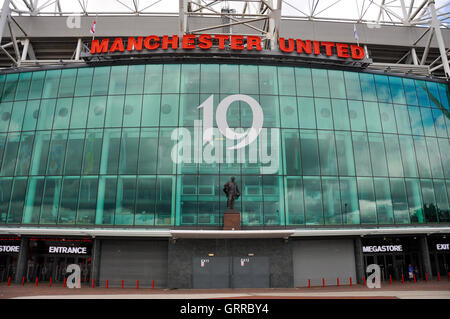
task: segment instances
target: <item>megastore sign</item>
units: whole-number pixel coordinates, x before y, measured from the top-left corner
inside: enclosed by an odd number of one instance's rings
[[[92,39],[90,54],[99,54],[125,52],[129,52],[152,51],[161,49],[166,50],[170,49],[175,50],[180,48],[183,50],[206,50],[211,49],[215,43],[218,50],[230,49],[235,52],[252,51],[262,51],[262,39],[258,36],[230,35],[214,35],[206,34],[196,35],[188,34],[181,37],[174,35],[170,36],[166,35],[160,36],[155,35],[123,38],[119,37],[112,39]],[[357,60],[361,60],[365,58],[365,51],[361,46],[352,44],[340,43],[325,41],[316,41],[288,38],[290,39],[280,38],[278,46],[281,53],[293,53],[306,56],[335,57],[346,60],[350,59]]]

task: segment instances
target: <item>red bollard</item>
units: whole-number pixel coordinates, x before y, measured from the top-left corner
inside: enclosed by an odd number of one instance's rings
[[[440,273],[438,273],[437,276],[437,280],[440,281]]]
[[[366,279],[367,278],[363,277],[363,283],[365,287],[366,285]]]
[[[448,275],[449,277],[449,281],[450,279],[450,271]]]
[[[109,280],[107,280],[106,283],[106,288],[108,288]]]
[[[392,276],[390,274],[389,278],[390,280],[390,284],[392,284]]]
[[[426,282],[428,282],[428,277],[426,272],[425,275]]]
[[[139,280],[137,280],[137,289],[139,289]]]
[[[11,282],[11,278],[9,275],[8,280],[8,285],[9,287]]]
[[[325,287],[325,278],[323,278],[322,282],[323,280],[323,287]]]
[[[64,278],[63,285],[63,287],[66,287],[66,278]]]
[[[95,281],[93,278],[92,283],[92,288],[96,287],[95,286]]]
[[[152,286],[152,290],[154,290],[155,286],[155,282],[153,279]]]
[[[402,273],[402,284],[404,284],[404,275]]]
[[[350,286],[352,286],[352,277],[350,277]]]
[[[312,280],[308,279],[308,288],[311,288],[311,281]]]
[[[416,279],[415,274],[413,274],[413,278],[415,283],[416,283]]]
[[[121,287],[123,290],[124,286],[124,280],[122,280],[121,283]]]
[[[50,277],[49,287],[53,286],[52,285],[52,277]]]
[[[23,276],[22,281],[22,286],[24,286],[25,278]]]
[[[339,277],[337,277],[337,285],[339,288],[340,284]]]
[[[38,284],[38,277],[36,277],[35,287],[36,286],[37,288]]]

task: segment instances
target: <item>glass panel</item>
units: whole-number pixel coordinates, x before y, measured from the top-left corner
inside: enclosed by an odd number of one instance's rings
[[[122,136],[120,150],[119,170],[119,174],[136,174],[137,170],[138,151],[139,141],[139,129],[122,129]]]
[[[390,103],[392,102],[391,93],[390,91],[388,77],[383,75],[379,75],[375,74],[374,77],[376,85],[376,89],[379,103],[380,102]]]
[[[423,200],[423,204],[426,222],[437,222],[437,211],[433,185],[431,180],[422,180],[421,178],[420,183],[422,192]]]
[[[89,96],[91,91],[91,86],[93,78],[94,68],[82,68],[78,69],[77,77],[75,89],[75,96]]]
[[[432,175],[435,178],[444,178],[441,162],[439,149],[436,138],[432,138],[426,137],[427,147],[429,155],[431,169]]]
[[[409,223],[409,210],[405,187],[403,179],[392,178],[394,179],[390,179],[392,196],[392,202],[394,210],[394,216],[396,224],[404,224]]]
[[[197,175],[183,175],[178,179],[180,194],[180,217],[182,225],[193,225],[197,224],[198,211],[197,198]],[[244,221],[244,216],[242,216],[242,220]]]
[[[82,177],[81,180],[80,191],[78,205],[77,220],[77,224],[94,224],[95,218],[97,194],[98,182],[98,177]]]
[[[0,223],[5,223],[7,218],[8,211],[10,202],[11,192],[12,183],[13,179],[11,178],[3,178],[1,179],[0,180]]]
[[[34,138],[34,132],[30,132],[26,133],[22,133],[21,140],[20,148],[18,154],[16,169],[15,175],[27,175],[30,167],[30,163]]]
[[[318,131],[319,150],[321,167],[321,175],[337,175],[337,169],[336,150],[334,137],[334,133],[331,131]]]
[[[200,111],[197,107],[200,103],[198,94],[182,94],[180,97],[180,111],[179,122],[180,120],[179,126],[194,126],[194,121],[199,119]]]
[[[162,65],[153,64],[150,64],[146,65],[145,75],[144,88],[144,94],[155,93],[161,94],[162,84]]]
[[[437,108],[441,107],[441,105],[439,93],[438,89],[437,84],[436,82],[427,81],[426,84],[427,88],[426,92],[427,91],[429,98],[431,107]]]
[[[72,105],[72,98],[65,98],[61,99],[58,99],[58,101],[56,107],[53,126],[53,129],[67,129],[69,126],[69,122],[71,113]]]
[[[322,178],[323,200],[324,215],[325,219],[325,224],[342,224],[342,217],[340,196],[339,183],[337,178],[326,177]]]
[[[359,74],[355,72],[350,72],[344,71],[344,75],[345,81],[346,91],[348,99],[351,99],[362,100],[361,89],[359,77]]]
[[[37,72],[33,72],[28,98],[29,99],[39,99],[41,98],[44,81],[46,71],[41,71]]]
[[[264,206],[263,204],[264,212],[264,225],[285,225],[284,206],[284,198],[282,182],[282,176],[275,176],[263,175],[263,192]]]
[[[320,177],[303,177],[304,187],[305,212],[306,222],[307,225],[314,225],[323,224],[324,222],[322,203],[322,193],[321,186]]]
[[[63,169],[65,151],[66,149],[67,131],[54,131],[52,134],[52,138],[51,140],[48,160],[47,169],[47,175],[62,175]]]
[[[28,95],[29,88],[31,80],[32,74],[31,72],[27,72],[25,73],[21,73],[19,76],[15,97],[15,100],[23,100],[27,99]]]
[[[400,145],[402,158],[402,162],[405,176],[408,177],[418,177],[417,164],[415,155],[414,150],[414,145],[413,140],[411,136],[407,136],[399,135]]]
[[[123,125],[125,127],[136,127],[140,126],[141,120],[142,100],[142,96],[140,95],[127,95],[125,99],[125,104],[123,112],[124,112]]]
[[[128,70],[127,83],[126,90],[126,94],[141,94],[143,93],[143,89],[145,72],[145,65],[129,65]]]
[[[45,175],[47,164],[48,153],[50,144],[51,136],[51,132],[48,131],[44,132],[36,132],[33,150],[31,168],[30,175]]]
[[[319,175],[320,173],[319,157],[318,152],[318,148],[317,135],[316,131],[300,130],[301,154],[301,160],[303,171],[303,175]]]
[[[404,91],[403,86],[403,82],[401,77],[395,77],[389,76],[389,80],[392,97],[393,103],[404,104],[406,104],[406,100]]]
[[[434,188],[436,197],[437,211],[438,215],[438,219],[440,223],[445,223],[450,221],[450,212],[449,203],[447,195],[447,192],[445,184],[443,180],[435,180],[433,181],[434,185]]]
[[[374,79],[372,74],[364,73],[360,73],[360,80],[362,92],[363,100],[370,101],[377,101],[377,94]]]
[[[261,94],[270,94],[277,95],[278,93],[277,68],[273,66],[266,66],[260,65],[259,68],[259,78],[260,90]],[[222,93],[224,93],[223,90]]]
[[[67,151],[65,159],[65,164],[64,175],[80,175],[83,155],[83,151],[85,135],[85,130],[70,130],[67,143]]]
[[[24,214],[23,218],[22,223],[27,224],[38,224],[39,222],[40,210],[42,202],[44,189],[44,184],[45,180],[44,177],[34,177],[29,179],[24,208]]]
[[[139,151],[139,174],[156,174],[157,162],[159,157],[157,157],[158,143],[158,129],[142,129],[141,132]]]
[[[211,64],[201,64],[200,88],[200,92],[205,93],[219,93],[219,81],[220,77],[219,72],[219,65]],[[257,74],[257,66],[240,66],[242,70],[250,71],[246,68],[253,68],[255,73]],[[257,83],[253,80],[251,83],[257,87]],[[242,91],[242,86],[241,89],[241,93],[248,93]],[[252,77],[255,79],[257,77]],[[250,93],[252,92],[247,92]]]
[[[439,83],[437,84],[439,93],[440,99],[442,106],[448,110],[450,105],[450,94],[448,86],[446,83]]]
[[[352,132],[354,156],[356,167],[356,175],[361,176],[371,176],[372,172],[370,158],[368,142],[366,133],[362,133]]]
[[[330,97],[330,93],[329,89],[328,80],[327,70],[321,69],[311,69],[312,73],[313,80],[314,96],[317,97]]]
[[[115,221],[115,225],[132,225],[134,221],[135,208],[136,186],[136,176],[119,176],[118,183],[116,202]]]
[[[358,192],[359,204],[361,215],[361,224],[377,224],[377,217],[375,196],[373,187],[372,178],[358,178],[357,180],[358,188]]]
[[[308,96],[312,97],[313,96],[313,92],[311,74],[311,69],[309,68],[295,68],[295,81],[297,90],[297,96]]]
[[[445,115],[442,110],[438,109],[432,109],[432,113],[437,136],[440,137],[447,137],[447,130],[446,119]]]
[[[173,212],[173,177],[167,176],[157,176],[156,191],[156,225],[169,225],[173,224],[173,218],[172,220]]]
[[[1,134],[0,135],[0,168],[2,163],[5,148],[6,136],[8,135],[5,133]]]
[[[87,120],[89,105],[89,98],[87,97],[84,97],[80,98],[74,98],[73,102],[72,113],[70,121],[70,128],[72,129],[81,128],[85,128],[87,124]]]
[[[92,83],[92,90],[91,95],[105,95],[109,92],[108,91],[110,72],[110,67],[95,67],[94,72]]]
[[[72,97],[74,94],[75,86],[77,75],[77,69],[64,69],[66,70],[62,70],[60,83],[58,95],[60,97]]]
[[[104,129],[104,135],[102,149],[102,156],[100,170],[100,174],[117,174],[119,159],[121,135],[121,129]]]
[[[386,156],[388,165],[389,172],[389,176],[396,177],[400,177],[404,176],[403,173],[402,163],[398,138],[398,136],[396,135],[385,134],[384,136],[386,152]]]
[[[220,223],[219,219],[220,213],[220,193],[222,192],[222,188],[219,182],[219,175],[200,175],[198,178],[198,224],[211,224],[219,225]]]
[[[373,176],[388,176],[388,172],[386,160],[385,148],[382,134],[372,133],[368,134],[371,159],[373,170]]]
[[[280,109],[281,117],[281,127],[292,128],[298,128],[298,122],[297,105],[297,101],[295,97],[286,97],[282,96],[284,97],[280,97],[280,103],[281,111]]]
[[[334,126],[336,130],[350,130],[349,114],[347,105],[347,101],[345,100],[331,99],[332,104],[333,114]]]
[[[45,82],[42,95],[42,98],[56,98],[57,96],[60,78],[61,72],[61,70],[48,70],[46,73]]]
[[[376,202],[378,217],[378,224],[394,224],[394,216],[391,198],[391,195],[389,181],[387,178],[374,178],[375,193],[376,197]]]
[[[333,129],[333,120],[330,101],[329,99],[322,99],[316,98],[315,101],[316,111],[317,125],[319,129]]]
[[[442,165],[444,172],[444,174],[445,178],[450,179],[450,141],[447,139],[438,139],[438,144],[440,149],[441,155]]]
[[[64,177],[63,182],[61,196],[60,211],[58,223],[61,224],[75,224],[75,219],[77,211],[77,204],[79,191],[80,179],[79,177]]]
[[[262,176],[242,176],[242,197],[246,199],[242,203],[242,208],[243,212],[242,217],[242,223],[245,225],[254,226],[263,224],[263,216],[262,193]],[[236,181],[238,184],[239,182],[237,179]]]
[[[424,135],[423,127],[422,122],[420,111],[420,108],[416,107],[408,107],[409,114],[410,118],[411,127],[412,129],[413,135]]]
[[[407,191],[408,201],[410,220],[411,223],[424,223],[425,221],[424,212],[422,202],[422,198],[419,180],[415,179],[406,179],[406,187]]]
[[[303,185],[302,178],[300,177],[293,178],[289,177],[285,177],[286,193],[285,192],[286,200],[287,225],[300,225],[304,224],[305,220],[304,213],[303,189]]]
[[[114,215],[116,207],[117,180],[117,176],[100,176],[99,183],[97,203],[96,218],[96,224],[105,225],[110,225],[114,224]]]
[[[280,95],[291,95],[295,96],[296,94],[295,79],[294,72],[294,68],[288,67],[278,67],[279,87],[279,88]]]
[[[379,102],[381,121],[384,134],[385,133],[397,133],[394,111],[392,104],[380,103]]]
[[[337,155],[339,172],[340,175],[346,175],[355,176],[355,170],[353,154],[352,141],[350,132],[340,132],[336,131],[335,134]]]
[[[88,117],[88,123],[87,127],[90,128],[94,128],[98,127],[99,128],[104,126],[105,115],[106,101],[106,96],[101,96],[99,97],[93,97],[90,99],[90,103]]]
[[[346,91],[343,73],[342,71],[332,70],[328,70],[329,81],[330,87],[330,91],[331,97],[336,98],[340,98],[345,99],[346,97]]]
[[[14,102],[13,109],[9,126],[9,132],[20,131],[21,131],[25,111],[26,101],[22,101],[18,102]]]
[[[31,130],[35,130],[36,128],[37,120],[39,112],[40,100],[28,100],[27,103],[22,129],[22,130],[26,131]]]
[[[179,99],[179,95],[175,94],[164,94],[161,98],[161,107],[160,126],[177,126],[178,120]]]
[[[416,88],[418,99],[419,105],[422,106],[429,107],[430,105],[427,89],[426,84],[426,82],[421,80],[415,80]]]
[[[13,104],[10,102],[6,102],[8,103],[0,103],[0,132],[6,132],[8,131],[9,123],[11,118],[12,106]]]
[[[86,130],[86,138],[84,147],[83,166],[83,174],[88,175],[95,174],[99,174],[100,156],[101,156],[103,131],[101,130]]]
[[[417,98],[415,84],[413,79],[411,79],[403,78],[403,80],[406,96],[406,100],[407,104],[412,105],[418,105],[418,100]]]
[[[424,130],[426,136],[436,136],[436,134],[434,126],[434,122],[432,114],[432,110],[428,108],[420,108]]]
[[[172,149],[175,144],[175,142],[171,140],[172,129],[170,128],[165,129],[161,128],[159,132],[158,155],[158,159],[171,159],[171,155]],[[158,174],[172,174],[176,172],[176,167],[172,160],[166,160],[164,161],[158,161]]]
[[[367,126],[367,130],[370,132],[381,132],[382,127],[381,126],[380,114],[378,106],[378,103],[374,102],[364,102],[364,110]]]
[[[49,99],[45,100],[42,100],[38,117],[37,129],[40,130],[47,130],[52,129],[53,120],[54,118],[54,114],[56,103],[56,99]]]
[[[135,225],[154,225],[155,221],[155,196],[156,176],[147,176],[143,177],[138,177],[137,186],[136,212],[135,219]]]
[[[20,139],[20,133],[15,133],[11,134],[9,133],[5,144],[3,158],[2,165],[0,173],[1,176],[13,176],[15,168]]]
[[[298,108],[299,122],[300,128],[306,128],[315,129],[316,127],[316,122],[315,111],[314,100],[311,98],[298,97],[300,98],[297,98]]]
[[[394,108],[396,120],[399,135],[400,134],[412,134],[411,131],[410,121],[409,117],[408,110],[405,106],[401,105],[394,105]]]
[[[198,64],[184,64],[182,65],[181,76],[181,88],[180,92],[183,93],[199,93],[200,79],[200,65]]]
[[[56,224],[58,215],[59,201],[61,189],[61,177],[47,177],[45,183],[45,187],[44,192],[41,209],[41,214],[39,222],[41,224]]]
[[[27,186],[28,178],[15,178],[13,184],[11,195],[11,201],[8,214],[7,223],[13,224],[17,224],[22,222],[23,212],[25,197]]]
[[[262,109],[264,113],[264,120],[263,127],[280,127],[279,104],[279,100],[277,96],[265,96],[261,95],[260,100],[260,104]],[[228,117],[228,123],[231,128],[234,122],[234,121]],[[233,114],[232,105],[229,109],[228,114]],[[250,110],[250,108],[246,105],[246,109]],[[244,128],[246,123],[242,123]],[[243,121],[246,119],[242,116]],[[238,125],[235,127],[239,127],[239,124],[235,123]],[[283,100],[283,102],[285,101],[287,100]]]
[[[179,92],[180,80],[180,65],[176,64],[165,64],[163,70],[163,77],[161,93],[177,93]]]
[[[142,126],[148,126],[152,127],[160,125],[159,124],[160,110],[161,100],[161,96],[159,95],[144,95],[143,99],[142,116]]]
[[[419,171],[419,176],[421,177],[430,178],[431,176],[431,172],[430,167],[425,139],[424,137],[416,136],[413,137],[414,143]]]
[[[106,113],[105,126],[106,127],[121,127],[122,125],[123,116],[124,110],[124,95],[112,95],[108,96]]]
[[[15,74],[7,74],[5,83],[3,93],[1,97],[1,101],[4,102],[9,101],[13,101],[14,99],[18,82],[19,74],[17,73]]]
[[[284,146],[283,154],[285,173],[287,175],[301,175],[302,173],[300,153],[300,143],[299,134],[298,130],[282,130],[283,140],[283,148]]]
[[[349,100],[348,103],[349,113],[351,128],[352,130],[361,131],[366,131],[366,126],[364,113],[363,104],[361,101],[355,101]]]

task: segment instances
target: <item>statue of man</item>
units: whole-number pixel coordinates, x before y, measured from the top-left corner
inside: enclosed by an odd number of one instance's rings
[[[224,189],[223,189],[227,197],[227,208],[230,209],[234,209],[234,203],[235,199],[239,198],[240,194],[240,192],[238,186],[235,182],[235,177],[232,177],[230,182],[229,180],[224,186]]]

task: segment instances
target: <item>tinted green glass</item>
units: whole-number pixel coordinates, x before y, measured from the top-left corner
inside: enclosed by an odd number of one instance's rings
[[[369,144],[371,159],[373,170],[373,176],[388,176],[388,172],[386,160],[385,146],[382,134],[373,133],[369,133],[368,136]]]
[[[418,101],[416,91],[415,84],[413,79],[409,79],[405,78],[403,80],[406,99],[407,104],[412,105],[418,105]]]
[[[298,97],[297,100],[298,110],[299,122],[300,128],[308,128],[312,129],[316,128],[316,117],[315,110],[314,101],[312,98],[302,97]]]
[[[263,65],[259,66],[259,78],[260,90],[260,94],[278,94],[278,85],[277,68],[272,66],[266,66]],[[293,90],[292,86],[290,90]]]
[[[261,94],[259,102],[264,113],[264,120],[263,127],[280,127],[279,100],[277,96],[270,95],[262,96]],[[234,127],[233,124],[235,124],[235,127],[240,127],[240,125],[234,121],[234,116],[230,118],[230,114],[233,114],[233,110],[232,108],[234,103],[232,103],[227,114],[228,122],[230,127]],[[294,100],[288,99],[290,100],[283,100],[283,104],[287,101],[294,103]],[[246,109],[250,111],[250,107],[246,105]],[[292,104],[292,108],[293,110],[296,104]],[[246,122],[252,123],[248,119]],[[245,127],[244,123],[241,124]]]
[[[339,174],[344,176],[348,175],[353,176],[355,175],[355,168],[354,163],[352,141],[352,137],[350,132],[339,132],[335,131],[336,148]]]
[[[342,217],[340,196],[339,183],[338,179],[333,177],[323,177],[322,180],[323,200],[323,204],[325,224],[330,225],[342,224]]]
[[[394,105],[395,116],[398,130],[399,135],[400,134],[411,134],[411,128],[409,115],[408,110],[405,106],[401,105]]]
[[[431,171],[433,178],[444,178],[443,172],[441,164],[441,158],[438,145],[437,140],[436,138],[432,138],[426,137],[427,148],[428,150],[430,162]]]
[[[44,189],[44,193],[41,208],[41,213],[39,221],[40,224],[56,224],[58,219],[58,214],[59,202],[61,191],[61,177],[46,177]],[[69,218],[66,220],[61,217],[60,216],[59,223],[65,223],[63,222],[71,223]],[[63,214],[60,215],[63,216]]]
[[[302,177],[290,178],[292,177],[285,177],[285,185],[286,189],[285,193],[286,203],[286,217],[288,225],[301,225],[305,223],[304,209],[303,188],[303,184]]]
[[[432,112],[434,124],[436,131],[436,135],[439,137],[447,137],[447,132],[446,117],[442,110],[438,109],[432,109]]]
[[[100,176],[99,180],[98,195],[96,213],[96,219],[94,223],[102,225],[114,225],[114,213],[116,208],[117,176]]]
[[[425,221],[424,212],[422,202],[422,198],[420,186],[418,179],[405,179],[407,193],[409,210],[410,220],[411,223],[424,223]]]
[[[450,103],[450,94],[449,89],[447,84],[443,83],[438,83],[437,85],[441,103],[441,106],[447,109],[449,109]]]
[[[386,133],[397,133],[397,131],[394,112],[393,105],[391,104],[383,103],[379,103],[381,121],[382,125],[383,132]]]
[[[437,213],[439,222],[442,223],[449,222],[450,220],[450,209],[449,204],[446,187],[444,181],[442,180],[434,180],[433,182],[434,186],[437,208]]]
[[[135,208],[136,186],[136,176],[119,176],[118,181],[116,200],[116,204],[115,217],[114,221],[115,225],[133,225],[134,221]]]
[[[438,145],[440,150],[443,170],[445,178],[450,179],[450,143],[448,139],[442,139],[438,138]]]
[[[331,100],[332,104],[333,116],[334,124],[334,128],[337,130],[350,130],[349,114],[346,100],[333,99]]]
[[[44,177],[34,177],[29,179],[25,202],[24,207],[24,211],[22,223],[25,224],[39,224],[40,211],[43,197],[44,187],[45,180]]]
[[[376,203],[373,184],[372,178],[367,178],[359,177],[357,178],[358,190],[358,194],[360,211],[361,219],[361,224],[377,224],[377,218]]]
[[[199,94],[181,94],[180,97],[180,107],[179,126],[194,126],[194,121],[199,119],[201,111],[196,108],[200,105]]]
[[[70,120],[70,128],[73,129],[81,128],[85,128],[87,124],[87,120],[89,108],[89,98],[87,97],[82,97],[80,98],[74,98],[73,101],[72,108],[72,112]]]
[[[301,175],[302,171],[301,162],[300,143],[299,134],[298,130],[282,130],[283,140],[283,154],[285,174],[288,175]]]
[[[18,82],[19,74],[15,73],[17,74],[7,74],[3,89],[3,92],[1,98],[1,102],[13,101],[16,94],[16,90]]]
[[[201,64],[200,87],[200,93],[220,93],[219,81],[220,77],[219,70],[219,65],[209,64]],[[257,74],[257,66],[241,66],[242,68],[247,67],[253,69],[255,74]],[[255,81],[251,81],[250,84],[256,85]],[[241,91],[243,93],[247,93],[242,91]],[[245,81],[242,82],[246,83]]]
[[[84,148],[83,161],[83,165],[82,174],[87,175],[98,174],[99,172],[100,159],[102,147],[102,143],[103,131],[98,129],[92,130],[86,130],[86,136]]]
[[[69,123],[71,114],[73,98],[63,98],[62,99],[58,99],[57,101],[54,118],[53,129],[66,129],[69,127]]]
[[[47,130],[52,129],[52,126],[54,118],[54,114],[56,103],[56,99],[44,99],[46,100],[42,100],[38,117],[37,129],[40,130]]]
[[[81,180],[79,195],[77,214],[77,224],[92,225],[95,221],[95,216],[97,196],[98,184],[98,177],[82,177]]]
[[[106,95],[108,92],[109,83],[110,75],[110,67],[95,67],[92,82],[92,86],[91,95]]]
[[[418,103],[420,106],[429,107],[430,105],[430,103],[427,90],[426,82],[421,80],[415,80],[417,96],[418,98]]]
[[[37,131],[35,137],[33,149],[32,160],[30,172],[31,175],[45,175],[47,165],[48,153],[50,144],[51,136],[51,132],[47,131],[41,132]]]
[[[406,104],[406,100],[404,91],[402,78],[398,77],[394,77],[390,76],[389,78],[390,88],[392,95],[392,99],[393,103],[404,104]]]
[[[359,74],[360,78],[361,88],[362,92],[363,100],[370,101],[377,101],[377,95],[374,78],[372,74],[365,73],[361,73]]]
[[[392,98],[389,86],[388,76],[380,75],[375,74],[374,77],[376,88],[378,100],[380,102],[388,103],[392,103]]]
[[[301,158],[303,173],[303,175],[320,175],[320,169],[318,149],[317,135],[317,131],[304,130],[300,130],[301,154]]]
[[[312,74],[313,84],[314,96],[317,97],[330,97],[330,93],[328,81],[328,77],[327,70],[319,69],[311,69]]]
[[[181,66],[181,87],[180,92],[183,93],[199,93],[200,81],[200,65],[196,64],[186,64]]]
[[[352,130],[360,131],[364,131],[366,130],[366,126],[364,113],[363,104],[361,101],[355,101],[349,100],[348,103],[349,114],[351,127]]]
[[[198,223],[204,225],[216,225],[220,224],[220,195],[219,195],[222,190],[220,186],[219,179],[219,175],[199,175],[198,180]]]
[[[180,90],[180,78],[181,66],[177,64],[165,64],[163,70],[162,85],[161,92],[164,93],[178,93]]]
[[[77,96],[89,96],[91,92],[91,87],[93,79],[94,70],[96,70],[93,68],[82,68],[78,69],[76,82],[74,95]]]
[[[136,204],[135,225],[154,225],[155,221],[155,194],[156,176],[146,176],[144,177],[138,177],[137,185]]]
[[[52,134],[49,151],[47,167],[47,175],[62,175],[64,164],[64,158],[66,147],[67,135],[68,135],[67,131],[53,131]]]
[[[21,73],[19,76],[18,82],[15,95],[15,100],[22,100],[27,99],[29,91],[29,87],[31,82],[32,73],[30,72],[26,72],[28,73]]]
[[[440,97],[437,85],[437,83],[429,81],[427,81],[426,84],[427,87],[426,90],[428,94],[430,102],[430,106],[434,108],[438,108],[442,106],[441,105]]]
[[[434,122],[432,114],[432,110],[428,108],[420,108],[421,113],[422,117],[422,121],[424,129],[424,132],[426,136],[436,136],[436,134],[434,126]]]
[[[369,147],[366,133],[361,133],[353,132],[352,135],[354,155],[355,159],[356,171],[356,175],[361,176],[368,176],[372,175],[371,163],[370,158]]]
[[[403,173],[402,160],[400,151],[400,147],[397,135],[385,134],[384,133],[384,137],[386,152],[387,163],[388,163],[389,176],[396,177],[400,177],[404,176]]]
[[[157,154],[158,146],[158,129],[142,129],[141,132],[139,150],[139,174],[155,174],[156,172],[158,158]]]
[[[333,120],[330,100],[328,99],[315,98],[314,100],[315,102],[317,125],[319,129],[333,129]]]
[[[62,70],[61,77],[60,85],[59,86],[58,97],[72,97],[74,94],[75,87],[77,75],[77,69],[65,69],[67,70]]]
[[[357,194],[356,178],[344,177],[339,178],[340,183],[341,199],[341,207],[343,215],[343,224],[360,224],[360,217],[359,204]]]
[[[319,225],[324,223],[323,209],[322,204],[322,193],[320,177],[303,177],[304,192],[305,210],[306,225]]]
[[[40,101],[38,100],[29,100],[27,102],[23,123],[22,130],[26,131],[31,130],[35,130],[37,122],[37,120],[39,112]]]
[[[281,127],[286,128],[298,128],[298,124],[297,103],[297,99],[294,97],[286,97],[282,96],[284,97],[280,97],[280,103],[281,123]]]
[[[264,175],[263,178],[263,194],[264,206],[263,204],[264,212],[264,225],[284,225],[285,223],[284,195],[282,177],[278,176]]]
[[[55,187],[58,193],[61,192],[61,196],[60,207],[59,211],[58,224],[75,224],[78,203],[79,197],[79,193],[80,177],[64,177],[62,183],[62,192],[61,189],[60,182],[58,179],[58,183]],[[51,196],[51,191],[48,195]],[[52,187],[53,183],[50,184]],[[54,205],[55,203],[51,203]]]
[[[336,151],[334,135],[333,131],[319,131],[318,133],[319,151],[321,175],[337,175],[337,168]]]
[[[378,219],[378,224],[394,224],[394,216],[391,198],[391,194],[389,182],[388,178],[374,178],[374,186],[376,199],[376,203]]]
[[[7,132],[8,130],[9,124],[11,117],[13,103],[11,102],[2,102],[4,103],[0,103],[0,132]]]
[[[34,132],[25,132],[27,133],[22,133],[19,150],[17,155],[17,159],[15,175],[17,176],[24,175],[28,175],[30,165],[32,150],[34,139]]]
[[[87,126],[89,128],[99,128],[104,126],[105,117],[106,101],[106,96],[102,96],[98,97],[91,97],[89,107]]]
[[[80,175],[82,164],[84,146],[85,134],[85,130],[70,130],[69,133],[67,143],[65,162],[64,169],[64,175]]]
[[[0,192],[2,196],[0,198],[0,223],[6,223],[7,216],[10,202],[11,190],[13,178],[3,178],[1,179],[0,180]]]
[[[367,131],[372,132],[381,132],[382,129],[381,124],[380,115],[380,111],[378,107],[378,103],[374,102],[364,102],[364,110],[367,127]]]
[[[156,225],[172,225],[174,220],[173,219],[173,213],[174,205],[172,201],[173,196],[172,196],[174,184],[174,178],[170,176],[158,176],[156,186]]]
[[[390,179],[392,198],[392,202],[394,210],[394,218],[396,224],[405,224],[410,223],[409,216],[409,210],[408,203],[404,181],[403,179],[392,178]]]
[[[294,72],[294,68],[288,67],[278,67],[279,89],[280,96],[281,95],[291,95],[295,96],[296,94],[295,77]]]
[[[108,94],[111,95],[125,94],[126,84],[127,74],[128,70],[128,66],[124,65],[126,66],[115,66],[111,67],[109,85]],[[94,77],[94,82],[95,80],[95,75]]]
[[[263,225],[263,214],[262,191],[262,176],[242,176],[242,193],[246,200],[242,202],[242,208],[243,212],[242,217],[242,221],[244,225]]]
[[[39,72],[33,72],[32,78],[30,86],[28,98],[31,99],[37,99],[41,98],[42,94],[42,91],[44,83],[45,75],[46,71],[41,71]]]
[[[359,74],[355,72],[350,72],[344,71],[345,84],[346,88],[347,98],[352,99],[361,100],[362,98],[361,91],[361,87],[360,83]]]
[[[122,127],[124,108],[124,103],[125,95],[109,95],[107,101],[106,113],[105,122],[105,127]]]
[[[7,223],[12,224],[17,224],[22,222],[24,204],[25,200],[25,196],[28,182],[28,178],[15,178],[13,182],[11,193],[11,202],[9,206],[8,216]]]
[[[420,183],[422,194],[425,219],[427,223],[434,223],[438,221],[435,195],[432,180],[424,179],[420,179]]]
[[[119,174],[137,174],[137,167],[139,139],[139,129],[128,128],[122,130],[121,144],[120,146],[119,169]]]
[[[419,176],[423,178],[430,178],[431,176],[431,171],[430,166],[427,149],[425,139],[424,137],[416,136],[413,137],[414,143],[417,161],[419,172]]]
[[[145,127],[146,126],[154,127],[159,125],[161,99],[161,95],[144,95],[143,97],[142,116],[142,120],[141,125]]]
[[[61,70],[48,70],[46,73],[44,87],[43,86],[42,98],[53,98],[57,97],[59,85],[60,80]]]
[[[126,94],[142,94],[144,89],[145,66],[146,65],[130,65],[128,68],[127,82],[126,89]]]
[[[345,99],[346,97],[346,91],[343,73],[342,71],[330,70],[328,70],[329,81],[330,89],[330,94],[332,98],[340,98]]]
[[[312,81],[311,74],[311,69],[307,68],[294,68],[295,72],[295,80],[296,86],[297,96],[308,96],[312,97],[313,95]]]
[[[142,104],[142,95],[128,95],[125,97],[125,101],[123,113],[123,127],[136,127],[140,126],[141,122]]]
[[[155,93],[161,94],[162,82],[162,71],[163,65],[156,65],[148,64],[150,65],[146,65],[145,73],[144,88],[144,94]]]
[[[406,136],[400,135],[399,140],[401,151],[402,161],[405,177],[418,177],[417,165],[416,158],[414,151],[414,147],[413,140],[411,136]]]
[[[409,114],[410,118],[410,122],[413,135],[424,135],[423,127],[422,122],[420,111],[420,108],[416,107],[408,107]]]
[[[0,172],[0,176],[13,176],[17,157],[17,153],[19,148],[20,138],[20,133],[10,133],[7,137],[4,149],[2,165]]]
[[[11,132],[17,131],[21,131],[22,127],[25,110],[26,105],[26,101],[18,101],[20,102],[15,102],[13,105],[9,127],[8,131]]]

